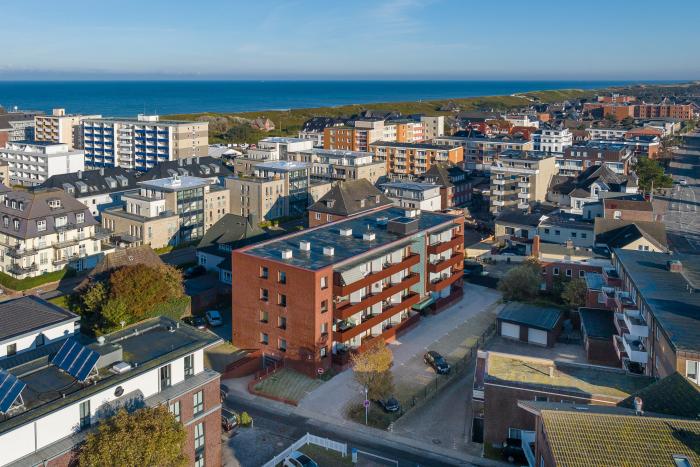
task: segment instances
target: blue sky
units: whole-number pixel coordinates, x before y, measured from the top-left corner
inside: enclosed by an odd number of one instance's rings
[[[700,1],[681,0],[667,4],[643,0],[569,1],[373,0],[276,1],[172,0],[67,0],[56,2],[45,0],[2,1],[0,79],[121,78],[309,79],[431,78],[436,79],[700,79]]]

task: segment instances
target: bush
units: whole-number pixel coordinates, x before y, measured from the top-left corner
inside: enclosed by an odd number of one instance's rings
[[[541,278],[539,269],[529,264],[523,264],[509,270],[504,277],[500,280],[498,288],[503,294],[504,300],[531,300],[539,295]]]
[[[251,416],[245,411],[241,413],[240,418],[240,424],[243,426],[250,426],[253,422],[253,420]]]

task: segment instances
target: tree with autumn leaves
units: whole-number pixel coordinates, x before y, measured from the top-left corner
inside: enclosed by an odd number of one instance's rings
[[[373,400],[385,399],[390,396],[394,390],[393,376],[391,372],[391,367],[393,363],[393,355],[390,349],[386,345],[384,341],[380,339],[378,342],[372,345],[366,350],[353,356],[352,361],[354,377],[357,383],[368,390],[368,399]]]

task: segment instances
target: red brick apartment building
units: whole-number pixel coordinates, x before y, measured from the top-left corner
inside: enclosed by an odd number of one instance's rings
[[[462,216],[442,213],[400,209],[392,206],[236,250],[232,254],[233,287],[232,294],[233,344],[241,348],[262,350],[264,360],[280,361],[312,376],[329,369],[334,364],[340,368],[348,363],[350,354],[361,350],[377,339],[389,340],[421,318],[416,310],[432,304],[436,306],[461,294],[464,236]]]
[[[639,119],[670,118],[684,120],[688,120],[694,118],[693,106],[690,104],[635,104],[609,103],[598,102],[594,103],[584,103],[583,112],[602,109],[603,113],[603,117],[613,116],[616,120],[622,120],[628,117]]]

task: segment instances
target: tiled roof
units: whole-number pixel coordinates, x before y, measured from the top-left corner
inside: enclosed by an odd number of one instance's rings
[[[211,227],[207,231],[198,245],[197,249],[222,244],[229,244],[235,248],[241,247],[248,242],[244,242],[253,238],[257,240],[264,240],[265,231],[258,226],[257,223],[251,223],[249,219],[243,216],[227,213]]]
[[[117,167],[106,167],[98,170],[89,170],[56,175],[50,177],[39,186],[43,188],[59,188],[67,191],[72,196],[76,198],[123,191],[135,188],[139,173],[134,170]]]
[[[648,221],[637,221],[618,219],[595,218],[595,232],[596,243],[605,244],[611,249],[616,248],[622,248],[634,241],[641,238],[645,238],[659,248],[665,251],[667,248],[667,238],[665,226],[662,222]]]
[[[27,296],[6,301],[0,304],[0,341],[29,332],[43,328],[47,326],[64,322],[77,320],[78,316],[53,304],[35,296]]]
[[[161,179],[171,177],[175,175],[207,178],[218,177],[225,177],[233,175],[233,171],[228,168],[221,160],[208,156],[198,157],[187,158],[170,161],[161,162],[151,169],[146,172],[140,177],[139,181]]]
[[[365,179],[360,179],[340,182],[336,184],[322,197],[318,201],[308,208],[309,211],[316,212],[320,212],[344,216],[349,216],[379,208],[380,207],[392,205],[392,201],[377,188]],[[364,199],[364,207],[361,205]]]
[[[676,372],[637,392],[617,405],[623,407],[634,408],[634,398],[638,396],[642,399],[644,411],[692,419],[700,419],[700,387],[679,373]]]

